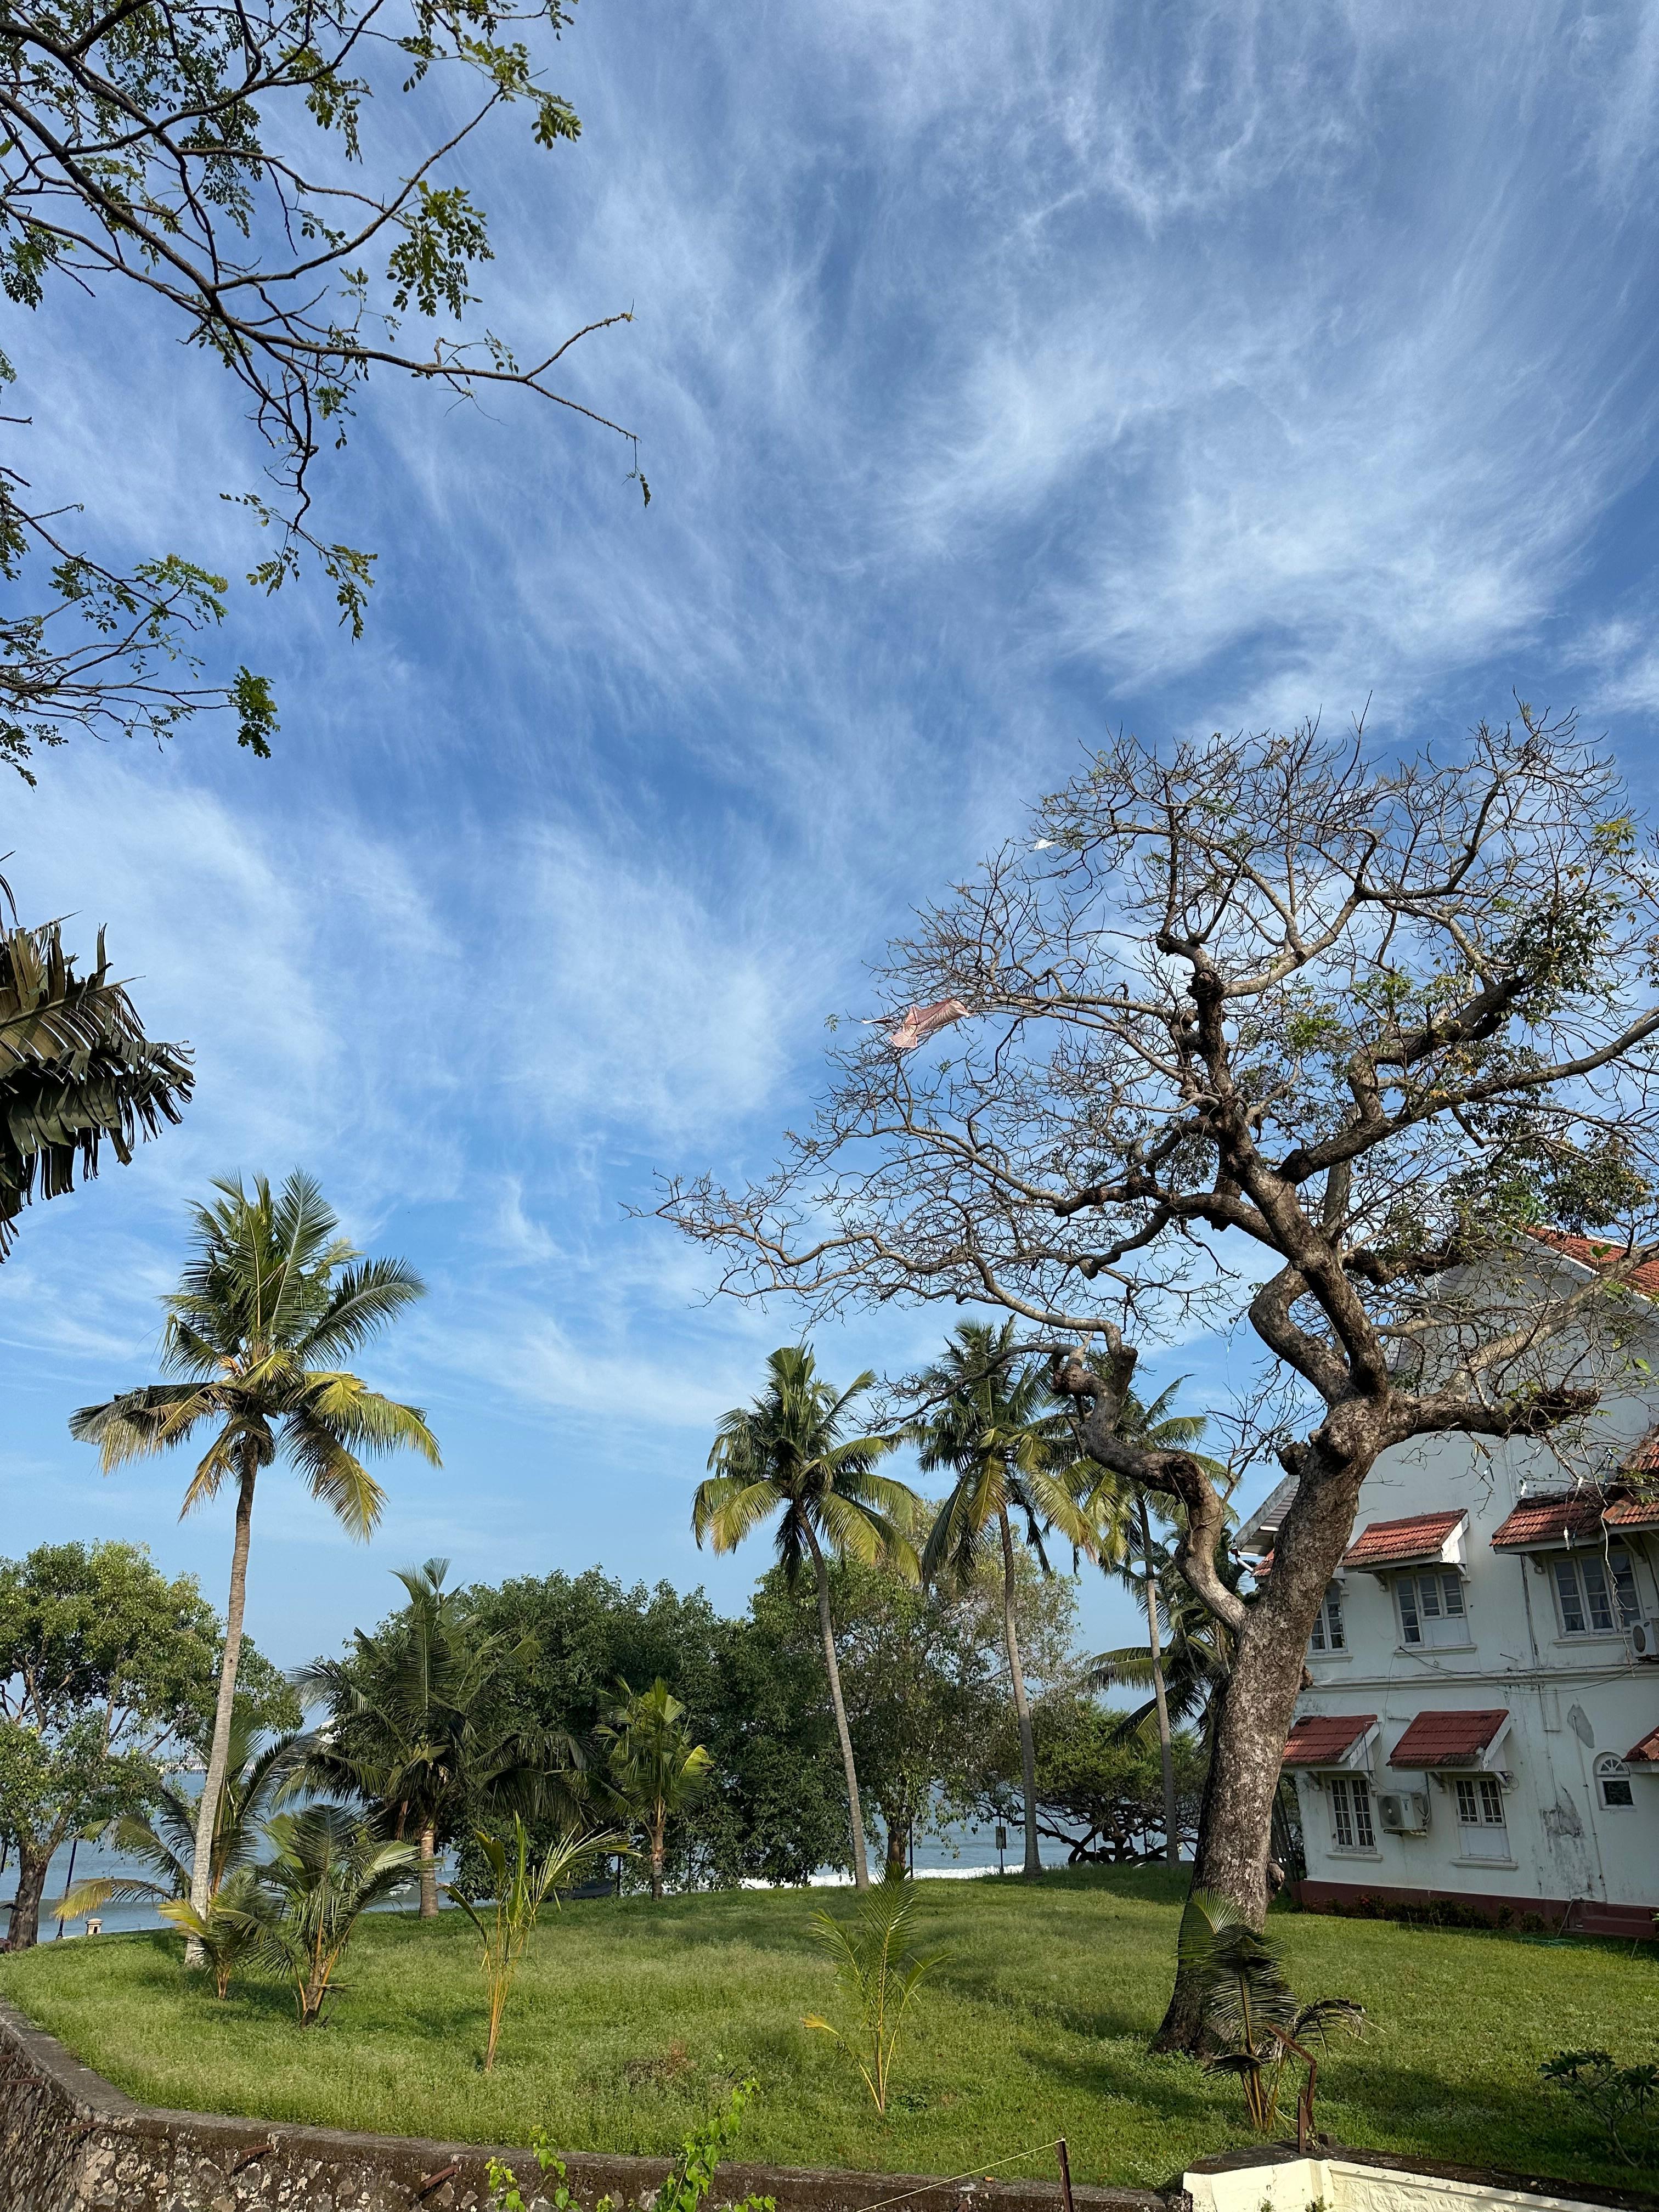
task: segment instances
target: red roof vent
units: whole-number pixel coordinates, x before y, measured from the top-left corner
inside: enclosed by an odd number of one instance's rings
[[[1390,1767],[1423,1771],[1477,1765],[1504,1729],[1510,1717],[1505,1709],[1423,1711],[1413,1720],[1387,1759]]]
[[[1369,1714],[1358,1716],[1306,1716],[1296,1721],[1290,1733],[1283,1760],[1286,1766],[1304,1768],[1340,1765],[1367,1733],[1376,1727],[1376,1716]]]
[[[1346,1553],[1341,1563],[1345,1568],[1376,1571],[1394,1566],[1437,1561],[1443,1558],[1449,1542],[1468,1520],[1467,1511],[1449,1510],[1370,1523]]]
[[[1624,1755],[1626,1764],[1648,1764],[1659,1765],[1659,1726],[1656,1726]]]

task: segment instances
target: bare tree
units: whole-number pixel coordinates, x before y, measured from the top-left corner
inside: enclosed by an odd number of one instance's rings
[[[763,1182],[731,1192],[704,1178],[667,1184],[659,1213],[723,1257],[720,1289],[743,1297],[793,1291],[817,1311],[893,1298],[981,1303],[1024,1317],[1095,1462],[1180,1509],[1179,1571],[1237,1642],[1237,1660],[1213,1717],[1212,1761],[1194,1877],[1260,1924],[1266,1910],[1272,1802],[1314,1617],[1352,1533],[1360,1485],[1382,1450],[1446,1431],[1487,1441],[1578,1434],[1622,1362],[1620,1285],[1654,1255],[1656,880],[1614,772],[1572,729],[1522,710],[1520,727],[1480,728],[1466,744],[1389,763],[1316,729],[1154,750],[1122,739],[1039,809],[1030,849],[1006,848],[896,944],[882,974],[888,1015],[861,1047],[839,1054],[818,1112]],[[1294,1486],[1265,1591],[1246,1600],[1216,1572],[1223,1490],[1190,1452],[1152,1449],[1125,1420],[1139,1352],[1180,1328],[1245,1322],[1305,1411],[1273,1444]],[[1603,1231],[1600,1279],[1564,1267],[1538,1230]],[[1200,2031],[1193,1993],[1178,1984],[1159,2041],[1191,2048]]]
[[[578,137],[578,117],[544,78],[522,33],[538,23],[556,38],[569,20],[568,0],[22,0],[0,19],[0,283],[14,305],[36,308],[55,279],[95,297],[114,287],[147,301],[187,344],[233,374],[267,450],[269,484],[240,500],[271,536],[248,581],[273,592],[313,556],[332,583],[343,622],[360,629],[374,556],[320,533],[311,515],[313,465],[325,445],[337,447],[372,372],[435,383],[452,398],[514,386],[622,438],[647,501],[632,434],[561,385],[568,349],[589,332],[631,319],[630,309],[600,316],[526,358],[488,330],[466,343],[443,330],[475,303],[471,286],[491,252],[485,216],[453,172],[465,145],[497,110],[518,105],[544,148]],[[47,506],[15,466],[0,465],[0,574],[14,583],[43,563],[50,576],[35,607],[0,619],[0,758],[21,770],[35,747],[62,743],[70,732],[164,733],[184,717],[216,707],[235,714],[240,742],[264,754],[276,721],[269,685],[244,666],[229,683],[203,683],[198,641],[223,618],[227,580],[173,552],[121,568],[73,542],[75,506]],[[375,94],[401,99],[404,141],[376,130]]]

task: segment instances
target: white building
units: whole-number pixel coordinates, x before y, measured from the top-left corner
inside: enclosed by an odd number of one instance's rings
[[[1298,1792],[1308,1868],[1302,1899],[1311,1907],[1455,1899],[1487,1912],[1535,1913],[1582,1932],[1653,1936],[1659,1929],[1659,1306],[1656,1304],[1645,1395],[1611,1399],[1604,1409],[1606,1446],[1599,1481],[1573,1480],[1547,1445],[1522,1440],[1496,1448],[1446,1435],[1387,1451],[1364,1483],[1355,1532],[1308,1650],[1309,1674],[1285,1757]],[[1243,1528],[1236,1547],[1271,1571],[1271,1547],[1291,1487],[1285,1482]],[[1573,1240],[1563,1239],[1560,1266],[1583,1279]]]

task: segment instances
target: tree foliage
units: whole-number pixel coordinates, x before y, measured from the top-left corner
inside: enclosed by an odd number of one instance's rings
[[[118,1541],[40,1546],[21,1559],[0,1561],[0,1835],[15,1848],[18,1872],[9,1939],[15,1949],[33,1942],[49,1862],[63,1843],[124,1817],[143,1818],[164,1790],[174,1769],[200,1741],[212,1711],[222,1639],[219,1622],[192,1578],[164,1577],[143,1550]],[[280,1723],[293,1717],[293,1699],[271,1669],[250,1650],[250,1686],[259,1717]]]
[[[234,378],[268,459],[264,488],[236,495],[252,523],[270,535],[247,580],[274,592],[313,556],[331,583],[343,623],[360,632],[374,556],[329,538],[312,517],[313,467],[325,447],[339,447],[373,373],[434,384],[451,399],[515,386],[634,443],[630,434],[555,381],[563,357],[580,337],[631,315],[614,313],[522,356],[495,333],[458,334],[491,250],[487,219],[456,171],[469,143],[496,111],[517,108],[544,149],[574,141],[580,125],[529,41],[559,34],[570,20],[564,0],[403,0],[392,10],[350,0],[202,0],[165,8],[154,0],[29,0],[0,22],[0,281],[15,308],[38,309],[58,285],[109,304],[124,295],[155,313],[161,328]],[[33,608],[0,620],[0,757],[27,774],[29,755],[76,732],[164,734],[185,716],[214,708],[234,714],[240,744],[264,755],[277,722],[269,684],[244,665],[230,680],[203,681],[202,643],[226,614],[227,580],[176,552],[158,550],[129,566],[70,526],[79,507],[42,500],[15,465],[0,471],[0,573],[15,587],[33,576]]]
[[[21,1207],[38,1195],[43,1201],[70,1192],[77,1170],[83,1180],[95,1174],[106,1144],[125,1165],[137,1139],[157,1135],[164,1123],[178,1123],[195,1082],[187,1048],[150,1041],[123,984],[112,978],[101,930],[92,969],[77,974],[76,956],[64,948],[60,921],[27,927],[21,925],[9,887],[0,878],[0,1259],[10,1249]]]

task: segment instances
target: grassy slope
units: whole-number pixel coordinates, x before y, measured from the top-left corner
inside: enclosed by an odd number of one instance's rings
[[[520,2142],[541,2123],[568,2148],[667,2150],[726,2075],[753,2071],[763,2086],[741,2154],[781,2163],[959,2173],[1066,2134],[1080,2180],[1160,2183],[1193,2158],[1246,2138],[1237,2085],[1145,2051],[1165,1994],[1178,1908],[1165,1872],[1139,1869],[1051,1877],[1035,1893],[1015,1882],[921,1884],[926,1948],[950,1953],[917,2016],[898,2075],[902,2106],[883,2123],[834,2045],[800,2026],[804,2011],[832,2008],[832,1978],[808,1933],[816,1899],[793,1892],[574,1905],[539,1929],[519,1984],[495,2074],[480,2071],[482,2001],[474,1936],[457,1912],[428,1927],[400,1915],[364,1923],[328,2022],[302,2035],[282,1990],[258,1987],[220,2006],[183,1983],[174,1938],[142,1935],[78,1941],[0,1960],[0,1990],[131,2094],[161,2104],[401,2133]],[[1375,2026],[1364,2045],[1336,2047],[1322,2069],[1322,2124],[1349,2143],[1628,2185],[1565,2100],[1540,2092],[1537,2062],[1560,2045],[1610,2043],[1626,2057],[1659,2057],[1659,1961],[1611,1945],[1547,1945],[1289,1914],[1274,1919],[1294,1984],[1304,1996],[1341,1992],[1365,2003]],[[1046,2151],[1003,2170],[1052,2172]]]

